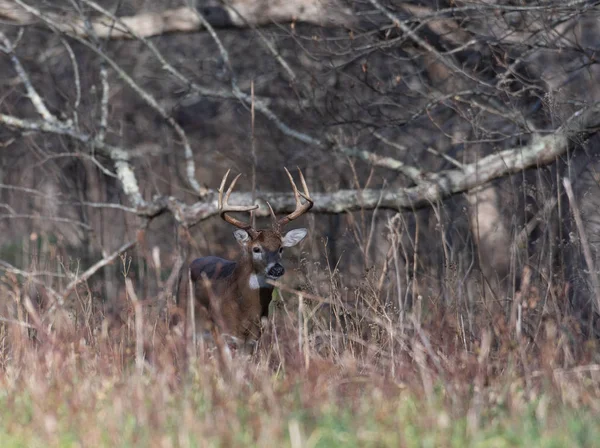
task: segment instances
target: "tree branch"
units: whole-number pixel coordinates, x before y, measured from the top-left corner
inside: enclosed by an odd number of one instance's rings
[[[27,73],[21,64],[14,52],[13,46],[9,39],[0,31],[0,40],[4,46],[0,46],[0,50],[8,55],[19,77],[23,83],[26,89],[28,97],[36,110],[41,117],[48,122],[53,122],[57,119],[50,113],[41,97],[33,86]]]
[[[147,105],[153,109],[170,125],[181,140],[184,150],[186,165],[187,180],[189,185],[192,189],[201,199],[208,191],[200,185],[195,177],[195,167],[193,157],[193,153],[186,134],[183,129],[174,119],[158,102],[152,95],[145,90],[128,75],[118,64],[95,45],[82,38],[79,34],[62,30],[62,22],[55,20],[43,14],[38,10],[28,5],[20,0],[14,0],[31,14],[43,21],[52,28],[66,32],[78,41],[93,51],[112,67],[121,79],[143,99]],[[101,132],[99,135],[101,141],[104,137],[104,133],[103,129],[105,117],[103,110],[101,120]],[[104,106],[107,84],[106,80],[103,78],[103,97],[102,101]]]
[[[120,17],[118,22],[102,17],[92,19],[89,23],[77,16],[43,12],[47,18],[57,22],[60,31],[88,38],[91,34],[104,39],[130,39],[139,36],[145,38],[172,32],[196,32],[204,29],[203,23],[195,13],[199,11],[214,28],[246,28],[250,25],[263,26],[271,23],[304,22],[322,26],[351,26],[354,20],[350,11],[334,0],[310,0],[279,2],[272,2],[240,0],[234,0],[220,6],[181,7],[157,12],[140,13],[130,16]],[[16,0],[0,0],[0,17],[20,25],[33,25],[40,19],[25,6],[31,6]]]
[[[115,251],[95,263],[82,274],[83,275],[78,276],[69,283],[62,294],[62,300],[64,301],[75,288],[79,284],[87,280],[99,270],[114,261],[119,255],[135,246],[138,240],[132,240],[122,246]]]
[[[596,128],[600,123],[600,102],[576,113],[554,133],[544,136],[534,135],[528,145],[507,149],[485,157],[474,163],[463,165],[463,169],[457,169],[422,174],[423,181],[413,187],[388,189],[342,190],[332,193],[312,193],[315,204],[311,211],[322,213],[339,213],[361,209],[371,210],[377,208],[400,210],[409,210],[428,206],[455,194],[467,191],[485,184],[495,179],[518,172],[531,167],[537,167],[552,163],[567,151],[570,135],[577,134],[587,135],[587,128]],[[136,208],[138,215],[151,218],[168,211],[183,225],[188,227],[218,214],[217,194],[216,190],[208,190],[205,200],[188,205],[173,197],[157,196],[151,201],[144,200],[139,192],[138,183],[125,150],[107,145],[59,124],[22,119],[0,114],[0,122],[14,128],[66,135],[97,148],[113,159],[125,192]],[[268,216],[268,208],[264,201],[268,201],[276,213],[288,213],[294,210],[295,204],[294,195],[286,193],[257,191],[257,196],[263,205],[256,211],[257,216]],[[241,205],[252,204],[252,193],[232,193],[231,201]]]

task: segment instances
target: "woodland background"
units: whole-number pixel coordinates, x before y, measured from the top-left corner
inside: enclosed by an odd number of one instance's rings
[[[192,371],[203,380],[192,384],[200,396],[212,390],[210,405],[222,411],[252,443],[281,437],[294,446],[307,443],[324,419],[323,407],[342,400],[333,412],[332,437],[354,433],[356,443],[411,444],[407,434],[385,440],[362,438],[342,412],[346,399],[387,390],[396,400],[407,383],[410,397],[426,417],[403,414],[423,437],[432,425],[435,443],[450,444],[454,433],[473,443],[481,425],[505,437],[516,426],[518,444],[529,440],[522,409],[535,409],[532,425],[541,434],[556,422],[538,417],[556,403],[583,413],[571,418],[584,429],[556,434],[582,441],[599,429],[587,420],[597,411],[597,342],[600,299],[600,127],[599,2],[590,0],[545,2],[500,0],[436,1],[232,0],[226,3],[173,1],[0,0],[0,243],[4,374],[28,359],[70,358],[59,338],[76,343],[82,366],[98,355],[108,367],[86,386],[94,390],[106,375],[116,384],[139,384],[127,366],[134,363],[150,383],[172,386]],[[183,333],[168,328],[166,316],[187,305],[176,297],[177,276],[190,259],[209,254],[232,258],[237,250],[230,228],[216,214],[216,190],[226,170],[243,173],[232,202],[270,201],[280,214],[294,206],[284,167],[302,169],[316,205],[298,224],[311,229],[305,244],[286,255],[287,273],[272,320],[276,324],[255,361],[212,359]],[[275,419],[257,426],[223,405],[226,393],[213,380],[228,377],[241,397],[259,393],[261,413]],[[226,444],[227,427],[214,426],[193,400],[185,431]],[[140,396],[130,410],[135,416],[131,435],[119,426],[114,436],[135,442],[152,417],[167,425]],[[316,406],[284,401],[298,377],[306,387],[300,398],[324,387]],[[328,369],[337,369],[351,391],[324,392]],[[45,422],[30,434],[4,428],[7,434],[61,442]],[[255,383],[263,372],[286,372],[286,385]],[[384,401],[388,414],[375,424],[394,428],[397,402]],[[465,425],[455,428],[433,412],[435,402]],[[39,367],[39,387],[52,387],[43,379],[58,361]],[[52,405],[33,394],[33,406],[47,414]],[[15,379],[11,400],[30,389]],[[75,439],[101,436],[74,426]],[[492,424],[496,406],[503,407],[501,428]],[[306,419],[288,417],[296,409],[307,409]],[[356,386],[356,378],[369,378],[369,387]],[[60,416],[52,427],[65,429]]]

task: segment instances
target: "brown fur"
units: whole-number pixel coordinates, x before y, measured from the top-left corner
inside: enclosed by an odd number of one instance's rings
[[[259,205],[243,206],[229,205],[229,198],[241,173],[233,179],[228,189],[225,189],[230,169],[224,174],[219,190],[218,203],[221,219],[238,228],[233,234],[242,248],[241,253],[235,262],[212,256],[197,259],[192,262],[189,269],[190,279],[195,297],[194,306],[200,325],[197,329],[213,331],[218,330],[224,334],[245,342],[257,341],[261,333],[261,319],[268,317],[268,310],[272,297],[273,287],[268,280],[277,280],[286,272],[281,264],[283,248],[295,246],[307,235],[307,229],[294,229],[282,236],[281,231],[282,227],[310,210],[314,203],[310,196],[306,182],[298,167],[303,193],[299,192],[290,172],[284,168],[290,181],[297,206],[293,212],[278,220],[269,203],[273,228],[258,230],[251,225],[229,215],[230,212],[253,212]]]
[[[268,310],[272,297],[273,287],[264,281],[260,282],[260,288],[250,288],[250,279],[253,274],[259,277],[263,276],[269,264],[279,264],[281,260],[281,252],[284,242],[280,233],[270,229],[259,230],[254,237],[248,236],[248,241],[238,241],[242,249],[237,261],[231,261],[212,256],[196,259],[190,265],[190,273],[196,301],[196,314],[200,328],[207,330],[217,328],[223,333],[247,341],[257,340],[260,336],[261,318],[268,317]],[[253,251],[255,247],[260,247],[262,259],[258,260]],[[210,287],[203,280],[203,276],[209,280]]]

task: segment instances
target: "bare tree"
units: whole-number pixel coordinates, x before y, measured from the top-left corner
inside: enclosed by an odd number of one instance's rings
[[[597,85],[598,2],[588,0],[517,5],[506,2],[426,2],[366,0],[362,2],[304,1],[284,2],[239,0],[222,5],[197,2],[146,3],[144,9],[125,8],[118,2],[35,2],[17,0],[0,2],[0,15],[7,21],[2,36],[5,93],[0,118],[2,144],[29,177],[4,172],[4,188],[22,198],[42,198],[46,214],[6,201],[8,218],[33,220],[28,234],[44,219],[57,223],[44,231],[74,236],[73,245],[90,238],[88,247],[113,247],[100,258],[106,259],[124,243],[132,229],[145,228],[153,246],[160,245],[174,221],[186,229],[217,214],[216,181],[229,166],[256,175],[259,191],[233,194],[232,201],[246,206],[258,198],[260,217],[267,214],[266,200],[278,214],[294,210],[294,196],[279,191],[284,165],[300,165],[308,175],[317,213],[348,216],[349,246],[358,245],[367,265],[378,259],[386,266],[401,253],[404,287],[415,296],[426,291],[417,273],[447,278],[455,265],[466,299],[442,290],[445,298],[472,313],[479,287],[513,317],[518,303],[513,299],[523,266],[533,266],[549,288],[573,280],[573,267],[582,266],[579,239],[569,246],[569,206],[563,195],[561,177],[571,178],[585,220],[581,231],[590,233],[588,258],[596,258],[594,210],[583,208],[594,184],[595,137],[600,123],[600,92]],[[588,309],[589,294],[582,293],[576,307]],[[41,171],[51,174],[53,181],[45,184],[36,177]],[[394,236],[392,248],[384,236],[386,224]],[[251,155],[250,140],[258,145],[257,158]],[[551,280],[556,272],[564,272],[564,280]],[[587,284],[590,273],[576,278]]]

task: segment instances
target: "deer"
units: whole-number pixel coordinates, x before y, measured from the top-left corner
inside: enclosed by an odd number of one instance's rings
[[[193,260],[189,266],[189,274],[194,295],[196,315],[205,331],[212,333],[218,331],[236,344],[255,344],[261,336],[263,318],[268,318],[269,306],[272,300],[274,287],[269,281],[279,280],[286,272],[281,260],[284,249],[295,246],[305,238],[308,232],[306,228],[297,228],[282,234],[284,226],[308,212],[314,204],[302,172],[298,169],[303,192],[299,191],[290,172],[284,167],[291,184],[296,204],[293,212],[278,220],[271,206],[267,201],[272,223],[271,228],[256,229],[251,224],[233,217],[231,212],[250,212],[250,218],[259,205],[242,206],[229,204],[229,198],[241,174],[236,176],[225,193],[224,192],[230,169],[223,176],[218,193],[218,209],[220,217],[229,224],[237,228],[233,233],[240,248],[239,256],[233,261],[214,256],[207,256]]]

